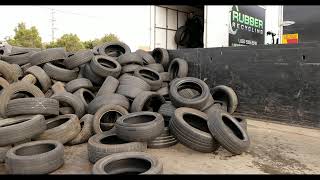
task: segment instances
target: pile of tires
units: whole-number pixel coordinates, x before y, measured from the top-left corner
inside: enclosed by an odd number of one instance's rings
[[[246,120],[230,115],[236,110],[238,102],[236,94],[229,86],[216,86],[211,94],[206,83],[199,79],[188,76],[188,62],[180,58],[170,59],[167,50],[158,47],[151,52],[140,50],[132,53],[127,44],[120,42],[113,42],[100,45],[90,50],[82,50],[75,52],[66,52],[64,48],[37,49],[33,48],[24,48],[12,46],[1,49],[0,64],[0,163],[6,163],[7,173],[18,174],[42,174],[54,172],[64,164],[64,146],[69,146],[87,143],[89,161],[94,164],[92,173],[99,174],[159,174],[163,172],[162,162],[145,152],[147,148],[166,148],[180,143],[192,149],[202,152],[213,152],[222,146],[233,154],[240,154],[246,150],[250,143],[246,128]]]

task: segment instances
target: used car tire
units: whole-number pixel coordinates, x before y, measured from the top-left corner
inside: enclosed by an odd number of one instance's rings
[[[47,125],[47,129],[41,134],[37,137],[36,136],[36,140],[56,140],[63,144],[67,143],[73,139],[80,133],[81,129],[80,122],[78,118],[75,114],[68,114],[64,115],[60,115],[54,118],[48,119],[46,121]]]
[[[0,147],[0,163],[4,163],[5,161],[6,154],[9,150],[10,149],[13,147],[10,145],[6,146]]]
[[[143,66],[135,64],[127,64],[129,65],[122,66],[121,73],[121,74],[130,73],[128,74],[133,74],[135,70]]]
[[[66,144],[70,145],[74,145],[83,143],[87,142],[92,135],[93,135],[93,115],[89,114],[85,114],[80,120],[81,130],[79,134],[73,139]]]
[[[162,64],[157,63],[151,64],[144,66],[150,68],[158,72],[159,73],[160,73],[164,72],[164,68]]]
[[[174,116],[170,121],[169,127],[172,134],[178,139],[180,143],[194,150],[201,152],[208,153],[216,151],[220,146],[217,140],[213,137],[208,128],[207,122],[209,117],[204,113],[196,109],[182,107],[176,109]]]
[[[149,84],[151,88],[151,90],[157,90],[161,88],[162,80],[160,74],[156,71],[150,68],[145,67],[141,67],[143,68],[136,69],[134,73],[135,76],[142,79],[143,80]]]
[[[63,62],[68,69],[73,69],[79,66],[88,62],[92,59],[94,55],[92,51],[90,50],[80,50],[69,56],[63,61]]]
[[[170,63],[168,70],[168,72],[170,76],[170,80],[172,80],[176,78],[180,78],[187,77],[188,73],[188,63],[184,59],[178,58],[174,58]]]
[[[155,48],[152,52],[152,56],[153,56],[156,62],[157,63],[158,63],[162,64],[165,70],[166,70],[169,63],[169,55],[167,50],[162,48]]]
[[[99,108],[95,114],[94,113],[93,124],[93,129],[96,134],[111,130],[114,126],[114,124],[118,118],[129,113],[128,112],[126,109],[119,105],[108,104]],[[102,123],[104,123],[104,126],[101,126]]]
[[[108,76],[105,80],[101,87],[100,88],[96,95],[96,97],[99,96],[106,94],[115,93],[118,87],[119,83],[119,81],[115,78],[111,76]]]
[[[248,149],[250,145],[250,140],[248,135],[246,131],[234,117],[227,112],[219,110],[217,110],[209,113],[208,117],[208,127],[210,131],[224,148],[233,154],[239,155],[240,154]]]
[[[124,75],[120,76],[119,81],[119,85],[125,85],[133,87],[135,87],[144,91],[150,91],[151,89],[150,85],[147,82],[140,78],[132,75],[122,74]]]
[[[75,92],[76,91],[81,88],[89,89],[93,88],[93,85],[89,79],[83,78],[79,78],[75,79],[66,83],[65,88],[65,90],[71,93]]]
[[[101,159],[94,164],[92,171],[93,174],[119,174],[123,173],[123,174],[127,173],[134,174],[162,174],[163,170],[163,166],[161,162],[156,158],[146,153],[140,152],[121,152],[123,153],[118,153],[107,156]],[[124,163],[119,163],[119,162],[123,162]]]
[[[124,65],[132,64],[143,65],[143,61],[142,57],[138,55],[139,54],[132,52],[134,53],[130,53],[122,54],[122,55],[118,57],[117,61],[119,62],[121,66],[126,66]]]
[[[36,77],[41,86],[41,88],[45,93],[51,86],[51,80],[49,76],[47,74],[41,67],[37,66],[32,66],[29,68],[24,72],[34,75]]]
[[[15,70],[11,65],[11,64],[8,63],[4,61],[0,60],[0,72],[4,79],[5,79],[10,83],[12,83],[18,81],[18,75]]]
[[[9,117],[20,115],[34,115],[38,114],[45,115],[58,115],[59,113],[59,103],[57,100],[49,98],[17,98],[19,99],[14,99],[9,101],[6,111],[6,115]]]
[[[127,141],[136,141],[143,142],[151,140],[155,138],[161,134],[164,128],[164,121],[162,115],[158,113],[154,112],[142,111],[144,112],[136,112],[132,113],[122,116],[117,120],[115,124],[116,132],[119,138],[120,138]]]
[[[97,134],[90,138],[87,145],[88,150],[89,162],[94,163],[103,158],[112,154],[124,152],[141,152],[146,151],[148,145],[144,142],[131,142],[125,141],[117,137],[116,133],[112,132],[111,133],[107,132],[103,133]]]
[[[238,99],[236,94],[233,89],[227,86],[223,85],[218,85],[212,89],[212,96],[214,100],[219,100],[225,102],[227,105],[227,112],[229,112],[231,114],[235,111],[238,105]]]
[[[87,110],[89,114],[95,114],[98,109],[104,105],[108,104],[119,105],[123,107],[127,110],[128,110],[130,105],[128,99],[124,96],[120,94],[105,94],[107,95],[102,95],[97,97],[92,101],[88,104],[88,108]]]
[[[60,168],[64,163],[64,147],[60,142],[51,140],[46,140],[44,141],[37,141],[25,143],[14,147],[7,152],[6,159],[6,167],[9,174],[46,174],[54,171]]]
[[[59,101],[59,104],[64,103],[70,105],[74,110],[76,115],[80,118],[85,114],[85,106],[81,100],[75,95],[72,94],[68,92],[59,92],[61,93],[57,93],[50,97]]]
[[[170,87],[169,95],[173,105],[177,107],[188,107],[197,109],[201,110],[204,106],[205,107],[209,97],[210,93],[209,87],[206,83],[199,79],[191,77],[187,77],[183,78],[178,78],[170,82],[172,83]],[[184,89],[188,89],[186,88],[192,89],[197,91],[200,95],[193,98],[188,98],[184,97],[179,94],[178,90]]]
[[[165,99],[159,94],[155,92],[148,91],[144,91],[136,96],[133,102],[132,102],[130,111],[133,112],[147,111],[158,112],[159,109],[161,105],[165,103]]]
[[[38,65],[47,63],[51,61],[60,60],[62,60],[66,58],[66,52],[64,48],[50,48],[38,52],[31,55],[31,58],[30,63],[33,65]]]
[[[101,56],[101,55],[99,56],[94,56],[90,63],[91,70],[98,75],[102,77],[112,76],[116,78],[120,75],[121,71],[121,65],[113,58],[109,58],[105,56]]]
[[[35,51],[27,51],[29,52],[24,52],[10,53],[1,57],[1,60],[5,61],[11,64],[15,64],[22,65],[29,63],[31,59],[31,55],[35,53]]]
[[[170,102],[172,101],[166,101],[166,103],[162,104],[159,109],[158,112],[159,113],[163,116],[165,120],[170,120],[172,116],[173,118],[174,114],[174,111],[175,113],[176,107]]]
[[[72,93],[79,98],[84,105],[85,109],[85,111],[88,107],[88,105],[95,97],[95,95],[89,90],[82,88],[78,89],[76,92]]]
[[[142,57],[143,61],[143,65],[153,64],[156,63],[156,62],[152,56],[152,55],[145,51],[141,49],[137,49],[139,50],[136,50],[136,53]]]
[[[85,78],[89,79],[94,85],[100,85],[104,82],[104,78],[98,75],[93,72],[90,66],[91,65],[87,63],[84,67],[84,74],[83,74]]]
[[[131,49],[130,48],[127,44],[120,42],[108,42],[110,43],[106,43],[99,46],[99,50],[98,50],[100,55],[103,55],[115,58],[117,58],[123,54],[130,53],[131,53]],[[114,53],[111,52],[116,52]],[[110,54],[111,53],[112,53],[112,55]]]
[[[19,142],[29,138],[31,138],[40,134],[44,132],[46,128],[46,123],[43,115],[36,115],[34,116],[27,116],[17,117],[9,119],[1,120],[2,124],[0,126],[0,146],[5,146]]]
[[[76,68],[71,70],[60,67],[57,66],[51,63],[46,63],[45,65],[44,63],[43,69],[47,74],[50,78],[60,81],[66,82],[71,81],[77,78],[79,70],[79,68]]]

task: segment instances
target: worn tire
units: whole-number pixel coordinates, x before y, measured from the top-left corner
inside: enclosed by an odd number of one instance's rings
[[[141,56],[140,56],[136,53],[125,53],[127,54],[122,54],[122,55],[118,57],[117,61],[119,62],[121,66],[125,66],[129,64],[132,64],[143,65],[143,60]]]
[[[184,59],[178,58],[174,58],[170,63],[168,70],[168,72],[170,76],[170,80],[172,80],[176,78],[180,78],[187,77],[188,73],[188,63]]]
[[[99,108],[95,114],[93,120],[93,129],[96,134],[103,133],[103,132],[111,130],[114,126],[114,124],[118,118],[124,115],[128,115],[128,111],[124,108],[122,106],[110,104],[108,104]],[[106,125],[102,126],[101,127],[101,123],[103,123]]]
[[[209,117],[204,113],[200,111],[195,109],[182,107],[175,110],[175,113],[169,124],[170,132],[178,139],[180,143],[194,150],[201,152],[208,153],[216,151],[220,146],[218,142],[211,134],[208,128],[207,122]]]
[[[31,55],[31,58],[30,63],[33,65],[38,65],[47,63],[51,61],[60,60],[65,59],[67,56],[66,52],[64,48],[50,48],[38,52]]]
[[[75,95],[72,94],[68,92],[62,92],[60,93],[54,94],[54,95],[50,97],[59,101],[59,104],[64,103],[70,105],[74,110],[76,115],[80,118],[85,114],[85,106],[81,100]]]
[[[17,93],[22,92],[27,92],[31,94],[35,97],[45,98],[43,93],[39,88],[32,84],[25,82],[21,81],[9,85],[7,88],[3,89],[3,90],[0,96],[0,112],[2,116],[3,117],[7,117],[6,114],[7,105],[12,96]]]
[[[117,58],[123,54],[130,53],[131,53],[131,49],[130,48],[127,44],[120,42],[108,42],[110,43],[106,43],[99,46],[99,50],[98,50],[100,55],[103,55],[108,56],[113,58]],[[117,52],[114,54],[115,53],[110,54],[112,52]]]
[[[157,62],[155,60],[152,56],[152,55],[145,51],[141,49],[139,49],[135,51],[137,52],[136,53],[142,57],[143,61],[143,65],[153,64]]]
[[[148,148],[155,149],[166,148],[174,145],[178,143],[178,141],[175,137],[171,135],[169,128],[170,127],[165,127],[163,132],[162,134],[151,141],[148,142],[147,145]]]
[[[104,82],[104,78],[98,75],[93,72],[90,66],[90,64],[86,64],[84,67],[84,77],[88,79],[95,85],[100,85]]]
[[[1,119],[2,124],[0,126],[0,146],[5,146],[19,142],[38,135],[44,132],[46,128],[46,123],[43,115],[36,115],[34,116],[26,116],[18,117],[2,120]]]
[[[247,119],[243,117],[238,116],[234,116],[234,117],[239,123],[246,132],[247,130]]]
[[[142,89],[137,88],[133,86],[125,85],[119,85],[116,93],[120,94],[126,97],[131,101],[133,101],[135,99],[137,95],[144,92]]]
[[[162,48],[155,48],[152,52],[152,56],[153,56],[157,64],[158,63],[159,63],[163,65],[164,69],[167,69],[167,67],[169,63],[169,55],[167,50]]]
[[[91,70],[98,75],[102,77],[112,76],[116,78],[120,75],[121,71],[121,65],[113,58],[108,57],[104,56],[94,56],[90,63]]]
[[[89,139],[93,134],[93,115],[89,114],[85,114],[80,120],[81,130],[79,134],[73,139],[66,144],[70,145],[74,145],[84,143],[88,141]]]
[[[159,113],[163,116],[165,120],[170,120],[172,116],[173,118],[174,114],[174,111],[175,113],[176,107],[170,102],[172,101],[166,101],[166,103],[162,104],[159,109],[158,112]]]
[[[13,148],[11,147],[13,146],[10,145],[6,146],[0,147],[0,164],[5,162],[6,153],[10,150],[9,149]]]
[[[162,174],[163,172],[163,166],[162,164],[157,158],[146,153],[140,152],[121,152],[123,153],[118,153],[107,156],[97,161],[93,167],[92,172],[94,174],[119,174],[123,173],[123,174],[127,173],[146,174]],[[118,164],[114,165],[116,166],[110,165],[114,162],[122,162],[124,163]],[[110,168],[108,166],[109,164]]]
[[[17,99],[14,99],[9,101],[6,111],[6,115],[9,117],[20,115],[34,115],[38,114],[45,115],[59,115],[59,103],[57,100],[49,98],[21,98]]]
[[[164,68],[162,64],[157,63],[151,64],[144,66],[150,68],[158,72],[159,73],[160,73],[164,72]]]
[[[132,102],[130,111],[133,112],[147,111],[158,112],[159,109],[161,105],[165,103],[165,99],[162,96],[155,92],[148,91],[144,91],[136,96],[133,102]]]
[[[43,141],[38,141],[25,143],[14,147],[7,152],[6,159],[6,164],[7,170],[9,174],[46,174],[54,171],[60,168],[64,163],[64,147],[60,142],[51,140],[47,140]]]
[[[60,115],[54,118],[48,119],[46,121],[47,125],[47,129],[41,134],[37,137],[36,136],[36,140],[56,140],[63,144],[64,144],[70,141],[76,137],[80,132],[81,131],[81,127],[80,122],[78,118],[75,114],[68,114],[64,115]]]
[[[1,57],[1,60],[5,61],[11,64],[15,64],[22,65],[29,63],[31,59],[31,55],[35,53],[35,51],[30,51],[28,52],[12,53],[10,53],[6,55]]]
[[[136,69],[134,73],[134,77],[135,76],[143,80],[149,84],[151,88],[151,90],[157,90],[161,88],[162,80],[160,74],[156,71],[150,68],[145,67],[141,67],[143,68]]]
[[[102,95],[97,97],[92,101],[88,104],[88,109],[87,109],[89,114],[95,114],[98,109],[104,105],[111,104],[115,105],[119,105],[123,107],[127,110],[128,110],[130,105],[128,100],[125,96],[118,94],[105,94],[107,95]]]
[[[12,65],[4,61],[1,61],[0,59],[0,73],[3,77],[5,79],[10,83],[12,83],[18,81],[18,75],[15,70],[12,66]]]
[[[77,78],[79,70],[79,68],[76,68],[71,70],[59,67],[55,65],[50,63],[46,63],[43,67],[43,69],[47,74],[50,78],[60,81],[66,82],[71,81]]]
[[[121,139],[117,137],[116,133],[112,132],[106,132],[104,133],[96,134],[90,138],[87,145],[88,151],[89,160],[92,164],[93,163],[97,162],[99,159],[103,158],[112,154],[124,152],[141,152],[146,151],[148,145],[144,142],[129,142],[122,140]]]
[[[149,141],[159,136],[162,132],[164,128],[164,120],[161,114],[154,112],[150,112],[146,111],[144,112],[137,112],[131,113],[127,115],[122,116],[117,120],[115,124],[116,130],[118,137],[124,140],[129,141],[135,141],[144,142]],[[131,123],[127,122],[129,121],[133,122]]]
[[[248,149],[250,145],[250,140],[248,135],[246,131],[234,117],[227,112],[219,110],[215,111],[213,111],[209,113],[208,117],[208,127],[210,131],[224,148],[233,154],[239,155],[240,154]]]
[[[150,85],[147,82],[140,78],[133,76],[134,75],[122,74],[124,75],[120,76],[119,81],[119,85],[125,85],[135,87],[142,90],[146,91],[150,91],[151,89]]]
[[[106,94],[115,93],[118,87],[119,83],[119,81],[115,78],[111,76],[108,76],[105,80],[104,82],[97,93],[96,96],[100,96]]]
[[[89,90],[82,88],[78,89],[76,92],[72,93],[79,98],[82,102],[84,105],[85,109],[89,108],[88,107],[88,105],[95,97],[95,95]]]
[[[159,73],[163,82],[170,82],[171,80],[170,81],[170,76],[169,72],[163,72]]]
[[[133,74],[135,70],[142,67],[141,65],[133,64],[127,64],[129,65],[122,66],[121,73],[121,74],[130,73],[128,74]]]
[[[41,86],[41,88],[45,93],[51,86],[51,80],[49,76],[47,74],[41,67],[37,66],[33,66],[29,68],[24,72],[34,75],[36,77]]]
[[[90,50],[79,50],[72,55],[67,57],[63,62],[65,66],[69,69],[73,69],[79,66],[88,62],[92,59],[94,55],[92,51]]]
[[[161,87],[160,89],[156,91],[159,95],[163,96],[165,100],[170,100],[169,93],[169,88],[167,87]]]
[[[233,89],[227,86],[223,85],[218,85],[212,89],[212,96],[214,100],[219,100],[225,102],[227,105],[227,112],[229,112],[231,114],[235,111],[238,105],[238,99],[236,94]]]
[[[76,91],[81,88],[89,89],[93,88],[93,85],[89,79],[83,78],[79,78],[72,80],[65,84],[65,90],[71,93],[75,92]]]

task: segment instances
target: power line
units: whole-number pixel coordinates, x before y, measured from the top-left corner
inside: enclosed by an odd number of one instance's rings
[[[51,20],[50,18],[51,24],[51,31],[52,35],[51,33],[52,38],[52,42],[53,42],[55,38],[54,35],[54,31],[58,28],[55,28],[54,23],[56,20],[54,16],[55,14],[55,10],[53,9],[51,9]]]

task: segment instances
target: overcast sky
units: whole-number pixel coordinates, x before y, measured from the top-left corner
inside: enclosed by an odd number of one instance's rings
[[[42,42],[50,42],[52,37],[51,28],[51,8],[55,9],[55,14],[54,16],[56,20],[54,25],[56,29],[55,32],[55,38],[59,38],[66,33],[72,33],[77,34],[82,41],[101,37],[105,34],[112,33],[116,34],[120,39],[122,41],[128,44],[133,51],[140,46],[148,46],[150,42],[150,6],[0,6],[1,17],[0,34],[0,40],[4,40],[6,36],[14,37],[14,29],[19,22],[25,22],[28,28],[32,26],[36,26],[42,38]]]

